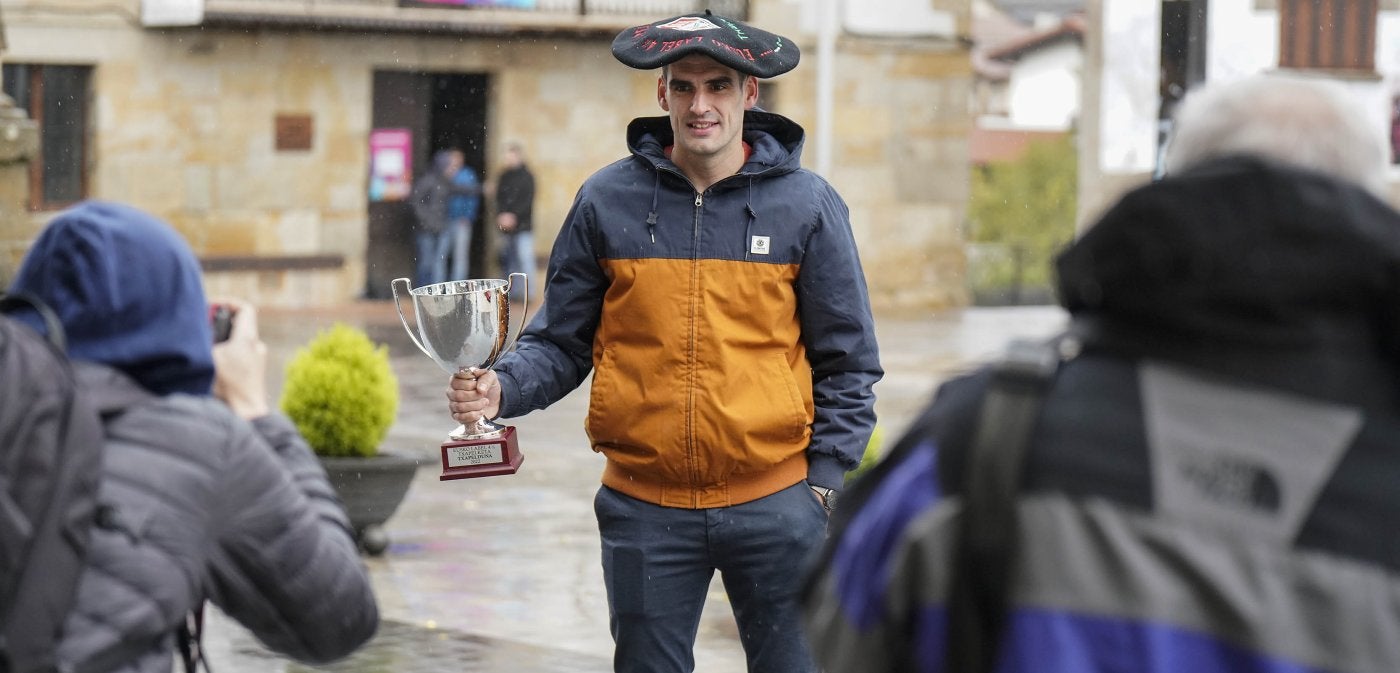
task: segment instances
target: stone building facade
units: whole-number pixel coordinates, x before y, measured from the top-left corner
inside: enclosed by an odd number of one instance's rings
[[[615,11],[577,14],[578,3],[539,0],[535,11],[413,7],[395,0],[229,0],[175,1],[2,0],[8,38],[7,73],[38,77],[45,66],[75,69],[87,86],[80,132],[82,196],[128,202],[171,221],[204,260],[211,293],[231,293],[282,306],[316,305],[388,295],[387,279],[413,275],[406,204],[370,196],[371,136],[384,125],[412,129],[411,170],[420,174],[436,144],[452,138],[487,179],[495,174],[505,142],[522,142],[539,186],[536,208],[537,252],[544,258],[579,185],[592,171],[624,155],[623,128],[634,116],[663,114],[655,101],[655,75],[623,68],[608,53],[611,36],[623,28],[660,17]],[[837,38],[831,180],[847,199],[876,304],[883,307],[939,308],[964,304],[962,229],[968,182],[966,157],[971,72],[965,41],[969,2],[941,2],[959,34],[893,37],[845,32]],[[810,131],[806,164],[812,168],[817,52],[805,0],[751,0],[732,3],[752,21],[799,38],[804,54],[801,68],[766,84],[769,107],[794,118]],[[6,280],[37,231],[64,203],[36,198],[27,219],[0,231],[0,284]],[[149,25],[152,5],[200,6],[200,17],[184,25]],[[475,277],[496,273],[490,247],[477,243]]]

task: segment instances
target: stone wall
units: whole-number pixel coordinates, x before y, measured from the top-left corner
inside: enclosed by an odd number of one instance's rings
[[[900,39],[845,34],[838,39],[835,50],[832,174],[826,176],[845,198],[876,310],[937,310],[967,305],[964,222],[969,189],[968,136],[972,128],[971,103],[973,80],[968,49],[956,41],[936,38]],[[819,58],[815,35],[801,32],[807,27],[794,14],[777,12],[778,5],[767,3],[758,8],[757,22],[803,37],[801,66],[777,80],[779,109],[809,130],[804,165],[816,168],[816,94]],[[939,2],[938,9],[954,13],[960,34],[967,34],[970,2]]]
[[[306,272],[267,270],[211,273],[210,292],[252,293],[257,302],[292,306],[332,303],[356,297],[364,286],[367,251],[367,173],[373,72],[378,69],[489,74],[487,156],[494,165],[506,140],[523,142],[537,180],[536,245],[545,256],[581,182],[596,169],[625,155],[624,128],[634,116],[663,114],[655,100],[655,72],[632,71],[615,62],[604,39],[464,36],[249,29],[142,29],[119,16],[7,13],[12,62],[92,64],[94,69],[91,196],[133,203],[172,222],[202,256],[341,256],[345,266]],[[964,305],[962,226],[968,183],[966,149],[971,72],[966,49],[949,41],[887,40],[846,36],[838,44],[833,183],[848,201],[873,295],[880,306],[946,307]],[[775,80],[776,108],[812,131],[815,126],[815,45],[806,37],[802,68]],[[276,151],[273,121],[278,114],[311,115],[315,129],[310,151]],[[46,214],[34,214],[28,227],[0,229],[0,243],[9,254],[24,248]],[[810,140],[805,164],[815,167]],[[797,29],[775,17],[776,29]]]
[[[894,51],[886,44],[844,38],[838,48],[831,176],[826,176],[846,199],[873,299],[878,308],[947,308],[966,304],[964,237],[963,228],[969,185],[967,138],[972,123],[968,112],[972,81],[967,54],[960,50],[910,46]],[[782,107],[810,131],[815,128],[815,95],[798,96],[815,90],[815,67],[799,70],[782,82]],[[815,146],[808,145],[807,164],[813,166]]]
[[[29,200],[29,160],[37,147],[38,136],[36,126],[5,97],[0,96],[0,289],[6,288],[17,270],[31,240],[38,232],[40,225],[30,215],[27,208]]]

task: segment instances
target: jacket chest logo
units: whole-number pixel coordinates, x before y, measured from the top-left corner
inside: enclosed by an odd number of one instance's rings
[[[768,236],[751,236],[750,254],[768,255],[770,251],[770,240]]]

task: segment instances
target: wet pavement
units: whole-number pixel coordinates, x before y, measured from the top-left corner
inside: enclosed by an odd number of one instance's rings
[[[304,666],[270,654],[238,625],[214,611],[208,618],[205,646],[213,669],[221,673],[275,673],[280,671],[530,673],[611,671],[611,647],[593,502],[604,459],[589,449],[583,430],[589,382],[550,408],[509,422],[517,431],[524,464],[516,475],[439,482],[439,445],[453,426],[443,396],[448,376],[411,344],[391,302],[362,302],[333,308],[261,311],[260,323],[269,348],[274,392],[280,389],[281,369],[299,345],[337,321],[363,327],[376,342],[387,344],[401,391],[399,415],[384,444],[385,449],[421,458],[422,464],[403,504],[385,526],[391,544],[383,556],[366,558],[384,619],[377,637],[349,659],[326,666]],[[876,385],[877,409],[887,445],[892,443],[941,381],[996,354],[1010,338],[1050,335],[1064,324],[1064,313],[1055,307],[975,309],[922,316],[878,315],[877,331],[886,378]],[[744,658],[722,586],[716,577],[695,644],[697,672],[744,672]]]

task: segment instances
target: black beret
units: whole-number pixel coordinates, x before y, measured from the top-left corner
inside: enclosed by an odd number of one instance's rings
[[[738,71],[761,78],[767,78],[782,74],[797,66],[801,53],[795,44],[780,36],[731,19],[714,15],[707,9],[703,16],[680,16],[624,30],[612,42],[612,53],[621,63],[637,69],[654,69],[673,62],[691,54],[703,54]]]

